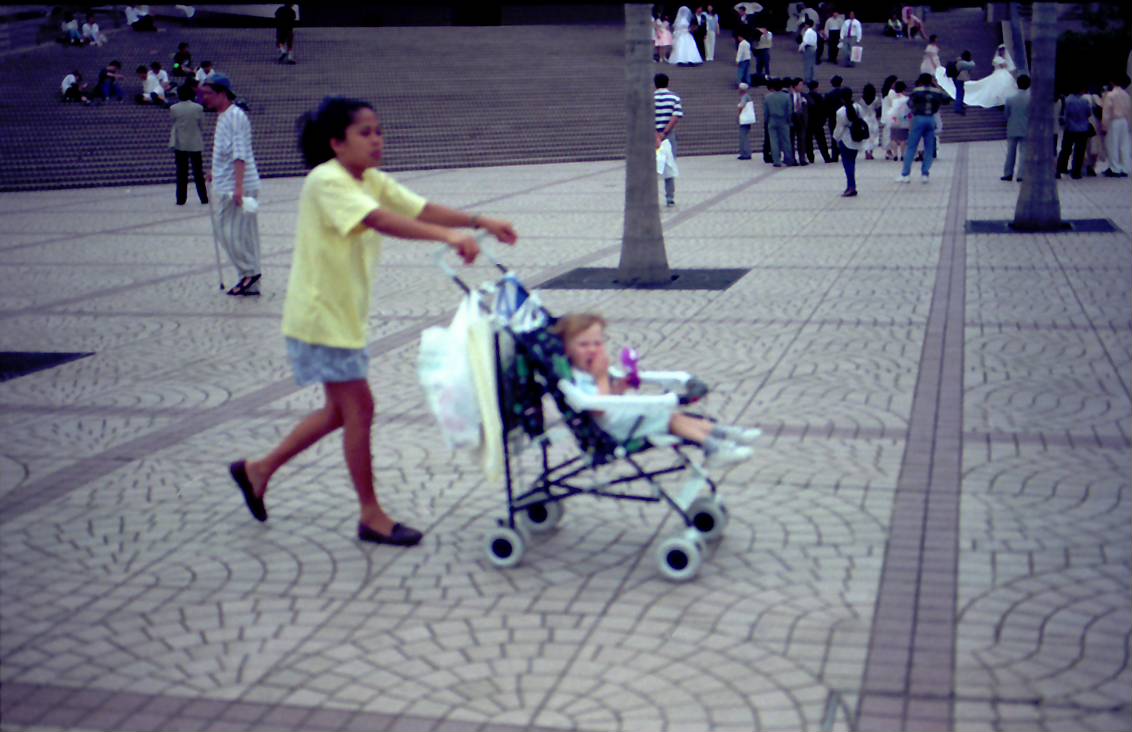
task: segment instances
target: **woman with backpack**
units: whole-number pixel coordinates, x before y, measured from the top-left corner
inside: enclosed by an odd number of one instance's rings
[[[853,197],[857,195],[855,175],[855,168],[858,151],[862,149],[870,136],[870,130],[865,119],[866,109],[859,103],[852,100],[852,91],[846,88],[843,93],[845,102],[836,112],[836,119],[833,137],[838,147],[847,182],[846,190],[840,195],[844,197]]]

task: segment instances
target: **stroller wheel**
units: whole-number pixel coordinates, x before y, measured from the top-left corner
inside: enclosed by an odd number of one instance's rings
[[[694,500],[687,511],[694,527],[706,541],[713,542],[722,539],[727,525],[729,516],[726,508],[718,496],[701,496]]]
[[[657,553],[658,564],[661,572],[667,579],[679,582],[690,580],[695,576],[702,562],[701,544],[691,538],[689,534],[694,532],[683,532],[665,540],[658,546]]]
[[[523,527],[532,534],[546,533],[552,531],[559,523],[564,513],[564,505],[559,501],[533,505],[525,510],[516,513],[516,518]]]
[[[515,566],[520,562],[525,551],[525,543],[520,533],[506,526],[500,526],[487,533],[485,537],[485,546],[487,557],[492,564],[500,568],[510,568]]]

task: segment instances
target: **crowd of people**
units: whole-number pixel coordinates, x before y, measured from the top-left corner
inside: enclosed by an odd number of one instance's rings
[[[209,206],[216,246],[225,250],[238,275],[237,283],[225,292],[237,297],[259,296],[262,274],[257,213],[260,183],[252,143],[252,127],[246,112],[247,106],[236,96],[231,78],[217,70],[209,59],[196,65],[189,42],[181,42],[170,58],[169,69],[158,59],[136,66],[134,73],[137,79],[136,93],[127,94],[127,76],[119,59],[112,60],[99,71],[94,86],[87,85],[80,70],[74,69],[63,78],[60,90],[63,101],[89,104],[133,99],[139,104],[168,109],[171,117],[169,148],[173,151],[176,177],[175,204],[186,205],[190,169],[200,203]],[[276,46],[281,64],[294,64],[294,33],[297,17],[294,4],[284,4],[276,12]],[[157,30],[145,6],[126,8],[128,26],[139,33]],[[217,113],[209,172],[205,174],[203,121],[205,109]],[[102,38],[92,16],[87,25],[93,24],[93,37]],[[73,17],[64,19],[64,33],[69,33]],[[88,32],[85,25],[79,35]]]
[[[199,87],[216,71],[209,59],[195,66],[189,44],[181,41],[172,57],[169,71],[159,60],[152,60],[147,64],[140,64],[134,69],[141,90],[128,96],[124,89],[128,80],[120,60],[113,60],[99,71],[96,84],[92,87],[85,81],[81,70],[73,69],[63,77],[60,90],[63,101],[89,104],[105,101],[121,101],[131,96],[138,103],[169,107],[175,105],[180,96],[179,88],[186,86],[193,87],[195,100],[200,101]],[[107,37],[101,30],[93,14],[87,15],[87,21],[80,27],[73,14],[67,12],[61,24],[61,41],[69,45],[103,47],[107,42]],[[276,32],[275,38],[279,64],[295,65],[294,41],[297,16],[294,3],[281,5],[275,12]],[[125,6],[124,12],[127,26],[136,32],[157,32],[157,27],[147,6]],[[192,7],[184,6],[186,14],[190,17],[196,12]]]
[[[832,76],[828,92],[822,90],[814,68],[820,60],[819,44],[824,44],[830,63],[845,55],[845,34],[853,36],[847,49],[860,48],[852,11],[843,15],[823,2],[817,11],[796,2],[790,6],[791,19],[803,58],[802,77],[770,78],[768,58],[758,59],[748,36],[761,39],[770,33],[740,23],[736,35],[739,100],[736,109],[739,132],[739,160],[751,159],[750,133],[758,115],[753,114],[755,86],[767,87],[761,103],[763,131],[763,162],[777,167],[813,164],[818,153],[826,164],[840,161],[845,169],[847,198],[857,195],[855,169],[858,153],[869,159],[880,157],[903,164],[898,182],[908,182],[914,162],[921,161],[921,182],[929,183],[932,161],[937,157],[943,121],[939,110],[950,102],[956,114],[965,115],[968,107],[1003,108],[1007,119],[1009,145],[1003,180],[1014,180],[1017,151],[1028,127],[1030,77],[1019,73],[1005,46],[999,46],[990,61],[991,73],[976,79],[977,62],[966,49],[950,61],[943,61],[942,42],[908,6],[893,14],[882,31],[890,37],[926,40],[919,75],[913,84],[888,75],[879,89],[867,82],[856,96],[839,75]],[[1060,140],[1057,174],[1077,177],[1098,175],[1121,177],[1129,174],[1129,120],[1127,79],[1114,79],[1102,86],[1087,87],[1058,99],[1054,113]],[[749,68],[753,59],[757,65],[753,75]],[[739,7],[739,18],[748,15]]]
[[[855,173],[857,156],[862,153],[866,159],[882,158],[904,164],[899,180],[907,182],[913,161],[920,160],[923,181],[929,181],[931,164],[937,155],[938,132],[941,126],[939,111],[946,98],[928,74],[921,74],[912,88],[893,75],[886,78],[880,90],[867,82],[856,96],[840,75],[832,76],[829,91],[823,91],[818,80],[807,81],[800,77],[769,79],[762,106],[764,138],[763,161],[776,167],[805,166],[816,163],[818,156],[826,163],[841,163],[845,171],[847,185],[843,195],[849,197],[857,195]],[[740,120],[740,159],[751,159],[749,139],[752,123]],[[740,113],[750,100],[748,85],[740,84]],[[917,156],[915,151],[922,139],[925,150]]]
[[[914,163],[920,162],[920,181],[928,184],[933,161],[938,157],[943,121],[940,110],[950,103],[957,115],[965,115],[968,107],[1003,108],[1007,123],[1008,149],[1002,180],[1022,180],[1014,171],[1028,125],[1030,77],[1019,72],[1005,45],[1000,45],[990,60],[990,73],[978,78],[978,63],[967,49],[946,62],[942,43],[910,5],[892,14],[881,31],[889,37],[925,42],[919,76],[911,83],[889,74],[879,89],[867,82],[856,96],[840,75],[833,75],[827,91],[816,78],[816,67],[823,61],[851,66],[862,59],[863,28],[853,12],[822,1],[814,9],[801,2],[789,3],[785,32],[794,34],[804,73],[799,77],[772,77],[771,58],[774,37],[766,11],[759,4],[743,2],[736,5],[728,24],[734,27],[738,98],[735,110],[741,160],[752,159],[750,134],[762,113],[764,163],[778,167],[811,165],[820,157],[826,163],[842,163],[847,181],[843,196],[857,196],[856,165],[858,154],[869,160],[882,158],[902,165],[896,181],[909,183]],[[1081,90],[1058,99],[1054,112],[1060,140],[1057,175],[1068,174],[1075,178],[1100,174],[1109,177],[1126,177],[1129,166],[1129,109],[1127,80],[1115,79],[1101,87]],[[672,23],[666,13],[653,7],[655,62],[692,67],[714,59],[721,22],[713,6],[680,7]],[[675,206],[676,152],[676,126],[685,115],[679,95],[670,88],[667,74],[656,74],[654,99],[658,173],[663,176],[666,205]],[[766,87],[758,104],[756,87]]]
[[[188,43],[181,43],[172,58],[172,73],[159,61],[153,60],[148,64],[140,64],[135,67],[134,74],[138,81],[138,90],[133,96],[134,102],[162,107],[172,106],[180,96],[182,88],[191,91],[191,98],[199,98],[199,87],[216,72],[212,62],[206,59],[198,66],[193,65]],[[87,84],[80,70],[74,69],[64,76],[60,88],[62,101],[88,104],[99,102],[124,101],[128,96],[125,90],[127,79],[121,60],[114,59],[100,69],[93,87]]]

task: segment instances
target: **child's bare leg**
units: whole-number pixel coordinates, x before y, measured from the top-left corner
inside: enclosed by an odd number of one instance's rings
[[[392,533],[394,523],[382,509],[376,498],[372,465],[371,438],[374,409],[373,396],[365,379],[327,385],[328,397],[341,416],[344,432],[344,449],[346,462],[360,505],[361,523],[386,536]]]
[[[672,434],[704,446],[706,450],[710,452],[719,448],[722,443],[729,443],[750,444],[759,436],[760,431],[756,429],[722,425],[703,418],[681,413],[677,413],[670,419],[669,430]]]
[[[270,478],[281,467],[291,459],[343,425],[341,414],[331,401],[327,384],[327,400],[323,408],[305,417],[283,440],[279,445],[266,456],[258,460],[248,460],[245,469],[257,497],[262,498],[266,492]]]
[[[705,444],[712,432],[713,424],[707,420],[682,413],[676,413],[671,418],[669,424],[669,431],[674,435],[701,445]]]

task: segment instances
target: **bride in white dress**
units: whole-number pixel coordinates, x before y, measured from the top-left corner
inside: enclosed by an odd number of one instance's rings
[[[687,6],[681,6],[678,11],[673,26],[673,44],[671,53],[668,60],[669,64],[690,65],[696,65],[704,63],[696,45],[695,40],[690,30],[693,18],[691,12]]]
[[[989,108],[1003,105],[1007,98],[1019,91],[1013,74],[1016,67],[1005,47],[1001,44],[992,60],[993,71],[990,75],[981,79],[966,82],[964,90],[964,105]],[[954,99],[956,91],[953,79],[947,77],[945,69],[941,67],[936,69],[935,76],[941,89]]]

